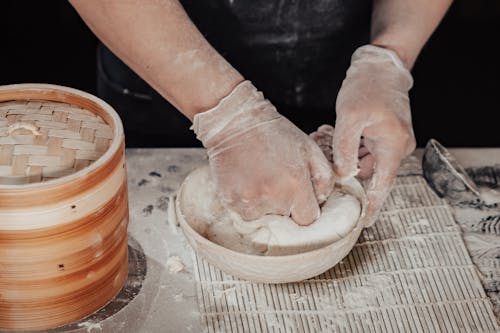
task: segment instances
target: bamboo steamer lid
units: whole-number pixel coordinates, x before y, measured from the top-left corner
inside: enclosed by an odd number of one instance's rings
[[[28,330],[52,328],[83,318],[104,306],[119,292],[127,277],[127,240],[128,206],[123,127],[117,114],[109,105],[94,96],[75,89],[45,84],[21,84],[17,85],[0,86],[0,330]]]

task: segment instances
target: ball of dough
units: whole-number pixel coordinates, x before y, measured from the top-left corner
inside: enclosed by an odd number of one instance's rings
[[[192,173],[184,183],[184,196],[185,218],[193,229],[201,235],[214,242],[229,249],[244,253],[270,256],[295,254],[313,250],[326,246],[344,237],[354,228],[361,214],[361,205],[358,199],[341,188],[336,188],[321,208],[321,216],[309,226],[299,226],[289,217],[274,215],[268,215],[253,221],[245,221],[235,212],[222,205],[218,199],[210,174],[209,167],[205,166]]]

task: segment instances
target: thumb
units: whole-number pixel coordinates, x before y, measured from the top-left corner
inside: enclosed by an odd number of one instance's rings
[[[307,179],[307,184],[306,188],[302,189],[298,189],[291,208],[291,218],[299,225],[305,226],[310,224],[314,222],[314,220],[318,218],[320,214],[320,210],[314,191],[311,181]]]
[[[401,159],[399,154],[385,147],[382,149],[375,149],[374,155],[375,159],[375,163],[374,172],[366,191],[369,203],[367,213],[367,215],[371,222],[370,225],[374,222],[384,203],[389,194],[400,164]]]

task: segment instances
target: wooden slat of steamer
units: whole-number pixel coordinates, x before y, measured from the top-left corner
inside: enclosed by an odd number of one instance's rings
[[[81,139],[81,137],[80,133],[72,130],[66,129],[50,129],[48,132],[48,136],[52,137],[56,137],[66,139],[73,139],[77,140]]]
[[[86,159],[76,159],[74,165],[75,172],[83,169],[90,165],[91,161]]]
[[[54,108],[52,106],[46,105],[42,105],[44,106],[41,106],[39,111],[37,111],[41,114],[45,114],[52,115],[54,111]]]
[[[26,174],[26,168],[27,168],[30,157],[29,155],[14,155],[13,157],[12,170],[12,175],[15,176],[22,176]]]
[[[57,110],[53,112],[53,116],[51,120],[52,122],[61,123],[67,123],[67,112]]]
[[[47,142],[48,150],[48,154],[51,155],[60,155],[62,152],[62,148],[63,138],[51,137],[49,137]]]
[[[84,141],[90,142],[94,142],[95,135],[94,135],[96,131],[94,129],[82,126],[80,130],[80,138]],[[109,138],[112,139],[112,138],[113,137]]]
[[[42,167],[40,166],[31,166],[29,167],[28,168],[28,173],[27,171],[28,177],[27,182],[30,183],[42,182]]]
[[[96,151],[102,152],[105,152],[109,147],[109,140],[104,138],[97,138],[95,139]]]
[[[35,113],[37,111],[34,109],[29,109],[23,106],[22,108],[9,109],[7,112],[7,115],[30,115]]]
[[[47,146],[43,145],[13,145],[14,148],[12,152],[13,155],[43,155],[47,154],[48,148]]]
[[[75,169],[71,166],[72,167],[60,165],[58,166],[48,166],[42,167],[42,177],[44,181],[71,175],[75,172]]]
[[[0,177],[2,177],[6,178],[10,176],[12,176],[12,167],[9,163],[9,165],[0,165]]]
[[[62,164],[62,156],[37,155],[29,155],[29,158],[27,164],[31,165],[32,166],[42,166],[54,167],[61,166]]]
[[[51,121],[45,121],[39,120],[41,121],[35,121],[35,125],[38,127],[50,129],[64,129],[67,127],[67,123],[65,121],[63,122],[55,121],[56,117],[54,114],[53,117]]]
[[[102,153],[100,152],[84,150],[80,150],[76,151],[75,159],[84,160],[94,161],[98,159],[101,155]]]
[[[15,146],[6,144],[7,145],[0,145],[0,166],[3,165],[10,166],[12,163],[12,157],[14,149]]]
[[[79,132],[79,129],[80,131],[82,121],[77,119],[72,119],[68,117],[70,116],[68,113],[67,125],[67,129],[72,131]]]
[[[25,173],[26,172],[20,172],[14,169],[14,163],[11,165],[0,165],[0,182],[3,184],[12,185],[16,185],[23,184],[27,183],[27,179]],[[22,167],[22,163],[27,156],[21,158],[16,166],[20,168]]]
[[[76,157],[76,152],[78,152],[72,149],[62,148],[61,149],[61,163],[60,165],[70,168],[73,168]]]
[[[49,129],[45,128],[39,128],[39,130],[38,130],[40,134],[35,136],[33,142],[36,145],[42,145],[47,146],[47,144],[49,137],[48,135]]]

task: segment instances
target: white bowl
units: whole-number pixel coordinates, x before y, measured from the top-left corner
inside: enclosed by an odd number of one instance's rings
[[[354,228],[344,237],[324,247],[310,251],[298,254],[278,256],[264,256],[242,253],[228,249],[209,240],[198,233],[191,225],[200,221],[190,221],[186,219],[188,209],[194,209],[197,204],[193,202],[194,196],[186,194],[186,188],[190,186],[191,180],[196,177],[197,173],[203,172],[203,167],[192,172],[184,181],[179,190],[176,201],[176,211],[177,219],[188,241],[196,252],[210,263],[227,273],[237,277],[255,282],[270,283],[284,283],[300,281],[319,275],[334,266],[348,254],[356,242],[366,222],[365,213],[367,202],[365,193],[360,183],[355,178],[342,183],[343,189],[357,198],[361,204],[361,214]]]

